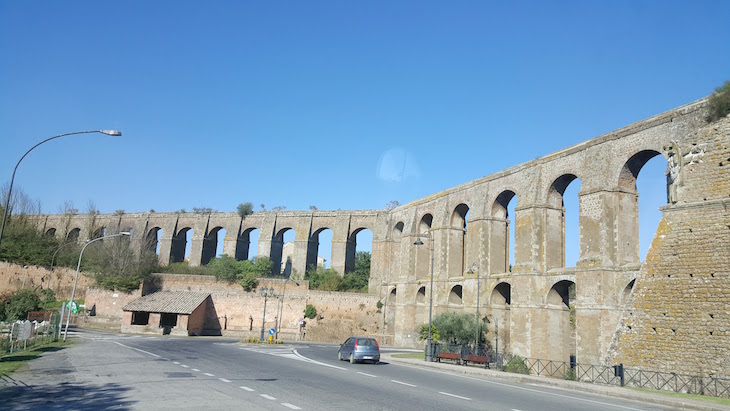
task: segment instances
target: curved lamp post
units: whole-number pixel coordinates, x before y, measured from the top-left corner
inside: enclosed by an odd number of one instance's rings
[[[267,299],[274,296],[274,291],[273,287],[263,287],[260,291],[262,292],[261,293],[264,297],[264,304],[262,324],[261,329],[260,342],[264,341],[265,326],[265,322],[266,310]]]
[[[121,232],[119,233],[105,236],[94,239],[86,242],[86,243],[82,248],[79,257],[76,274],[72,291],[72,295],[70,301],[73,302],[75,294],[75,289],[77,284],[83,252],[88,245],[94,242],[108,238],[118,237],[123,236],[131,236],[131,232]],[[63,340],[65,343],[67,335],[70,319],[71,311],[70,306],[69,308],[67,319],[65,326]]]
[[[62,134],[48,138],[38,143],[29,149],[20,159],[16,164],[13,172],[4,207],[4,212],[1,226],[0,227],[0,245],[1,243],[7,217],[10,199],[11,197],[14,179],[17,169],[22,160],[34,149],[45,142],[58,138],[66,136],[80,134],[99,133],[111,136],[120,136],[122,135],[121,131],[115,130],[91,130],[87,131],[81,131]]]
[[[432,231],[427,232],[429,233],[423,233],[418,235],[417,239],[414,243],[414,245],[419,246],[424,244],[420,237],[423,236],[429,238],[430,248],[431,269],[430,270],[430,289],[428,335],[426,343],[425,362],[432,362],[433,360],[432,328],[432,318],[433,296],[433,271],[434,267],[433,260],[434,251]]]

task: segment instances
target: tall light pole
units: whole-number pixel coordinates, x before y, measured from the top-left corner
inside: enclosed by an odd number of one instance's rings
[[[479,275],[480,263],[476,262],[470,267],[467,273],[476,273],[476,280],[477,286],[476,297],[476,327],[475,346],[475,350],[479,349],[478,348],[480,339],[481,323],[479,316],[479,308],[480,288]]]
[[[433,289],[434,251],[432,230],[427,233],[423,233],[418,235],[417,239],[414,243],[414,245],[419,246],[424,244],[421,239],[421,235],[429,238],[430,248],[430,259],[431,263],[430,276],[430,288],[429,311],[428,335],[426,345],[426,350],[424,358],[425,362],[432,362],[433,360],[432,328],[432,318],[433,296]]]
[[[94,242],[102,240],[106,238],[118,237],[123,236],[129,236],[132,234],[129,232],[120,232],[120,233],[108,235],[91,240],[87,241],[85,245],[82,248],[80,253],[74,282],[72,290],[72,295],[70,301],[73,302],[75,294],[75,290],[77,283],[80,270],[80,266],[84,250],[90,244]],[[65,326],[63,340],[65,343],[67,335],[70,319],[71,312],[71,308],[69,307],[66,324]]]
[[[121,131],[115,130],[91,130],[87,131],[81,131],[62,134],[48,138],[38,143],[29,149],[20,159],[16,164],[13,172],[4,207],[4,212],[2,222],[0,228],[0,245],[1,243],[7,217],[10,199],[11,197],[14,180],[17,169],[22,160],[34,149],[45,142],[58,138],[66,136],[80,134],[99,133],[114,136],[120,136],[122,135]]]
[[[264,297],[264,306],[262,323],[261,330],[260,338],[260,342],[263,342],[264,340],[265,325],[266,307],[268,297],[274,295],[274,291],[273,287],[264,287],[260,290]]]

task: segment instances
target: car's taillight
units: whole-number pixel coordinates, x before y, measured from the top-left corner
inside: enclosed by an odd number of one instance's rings
[[[354,348],[355,352],[357,349],[357,339],[355,341]]]
[[[379,351],[379,345],[377,341],[378,340],[375,340],[376,344],[376,346],[378,349]]]

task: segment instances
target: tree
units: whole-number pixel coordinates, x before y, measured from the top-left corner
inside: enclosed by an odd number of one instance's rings
[[[22,289],[4,298],[0,298],[0,320],[6,320],[10,321],[19,320],[25,320],[29,312],[38,310],[41,305],[41,301],[38,295],[30,289]]]
[[[316,211],[319,209],[314,205],[310,205],[309,208],[310,211]]]
[[[237,212],[239,216],[243,219],[244,219],[249,215],[253,214],[253,205],[250,201],[245,203],[240,203],[237,207]]]
[[[143,245],[141,252],[136,252],[132,246],[129,237],[116,237],[99,241],[87,247],[82,262],[82,266],[85,271],[93,272],[93,276],[97,285],[110,290],[117,290],[127,292],[138,289],[141,282],[149,277],[158,267],[157,255],[151,251],[151,247]]]
[[[316,308],[312,305],[308,303],[304,311],[304,317],[307,318],[312,319],[316,318],[317,314]]]
[[[387,210],[391,210],[399,206],[401,204],[396,200],[390,200],[392,201],[388,201],[385,205],[385,207]]]
[[[216,211],[209,207],[194,207],[193,210],[194,213],[208,213],[208,214],[213,212]]]
[[[715,92],[709,97],[709,110],[708,121],[713,121],[724,117],[730,114],[730,81],[726,81],[721,87],[716,88]]]
[[[275,206],[270,210],[276,212],[285,210],[286,208],[286,206]]]
[[[427,340],[429,332],[429,327],[427,323],[420,325],[419,330],[419,335],[418,339],[422,341]],[[436,326],[432,322],[431,329],[431,337],[432,341],[440,341],[440,335]]]
[[[369,252],[360,251],[355,254],[355,270],[344,275],[340,287],[340,291],[348,291],[367,292],[370,274],[371,257],[371,253]]]
[[[305,280],[309,280],[309,288],[325,291],[338,291],[341,287],[342,278],[338,272],[331,268],[326,269],[321,267],[317,267],[311,266],[309,270],[305,273]]]
[[[436,315],[433,319],[432,324],[436,326],[439,331],[439,341],[454,344],[467,344],[474,341],[476,333],[476,320],[474,316],[467,313],[446,312]],[[483,340],[483,334],[488,331],[486,324],[481,324],[481,335],[480,340]]]

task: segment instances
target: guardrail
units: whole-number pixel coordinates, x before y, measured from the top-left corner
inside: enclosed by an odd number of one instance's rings
[[[640,368],[626,367],[622,364],[614,366],[606,366],[587,364],[581,364],[574,361],[567,362],[528,358],[524,358],[514,355],[496,353],[483,347],[476,347],[465,345],[453,345],[437,344],[434,355],[444,352],[459,352],[463,360],[469,354],[489,356],[496,369],[511,372],[518,372],[531,375],[565,379],[588,383],[645,388],[662,391],[669,391],[726,398],[730,398],[730,378],[723,378],[712,376],[694,376],[669,372],[650,370]]]

